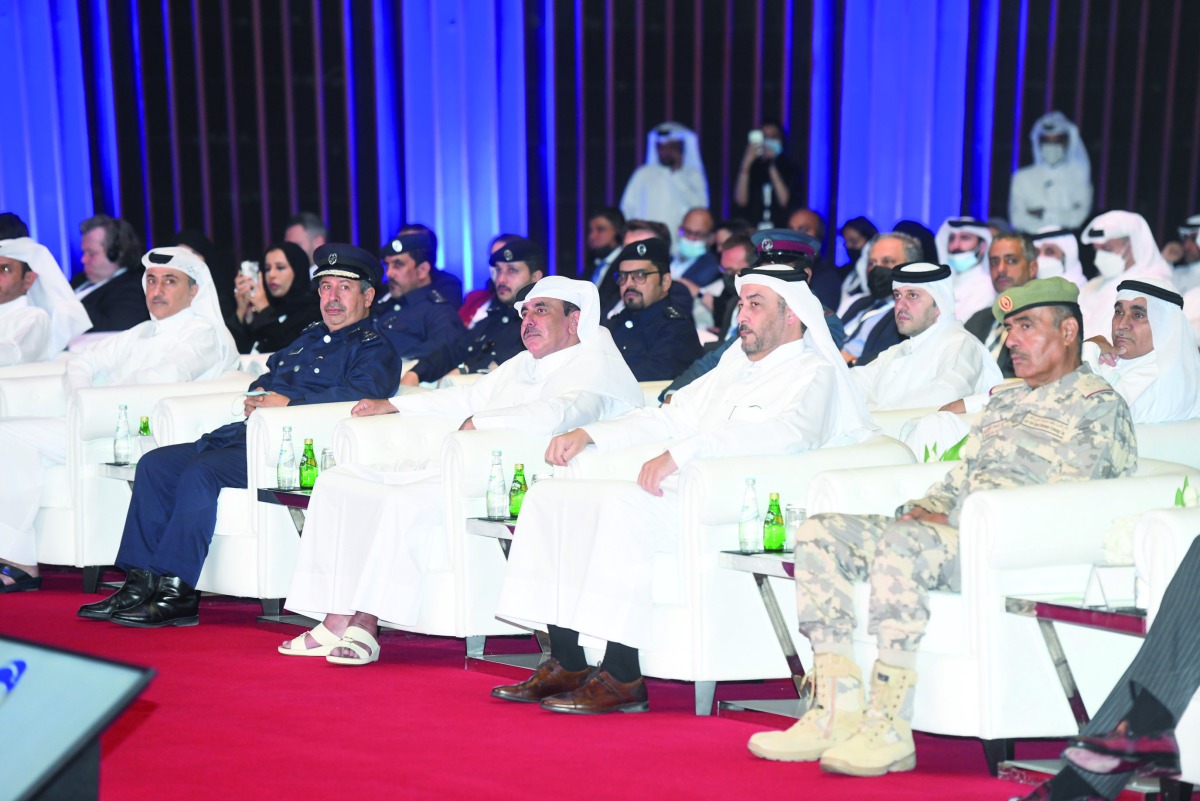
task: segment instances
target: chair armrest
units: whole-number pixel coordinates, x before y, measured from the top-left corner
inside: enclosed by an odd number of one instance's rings
[[[283,427],[291,426],[297,461],[303,452],[303,439],[314,440],[314,450],[318,454],[326,447],[332,447],[335,427],[344,420],[348,419],[355,402],[330,403],[258,408],[247,420],[247,449],[248,469],[251,475],[258,473],[260,483],[256,486],[275,486],[277,462]],[[255,480],[251,477],[252,487]]]
[[[956,462],[934,462],[933,463],[829,470],[814,478],[809,486],[807,501],[807,514],[835,512],[855,514],[874,514],[893,515],[897,507],[909,500],[922,497],[933,484],[942,479]]]
[[[332,442],[338,464],[394,464],[406,459],[425,461],[440,459],[443,441],[448,433],[456,431],[461,421],[432,417],[407,417],[395,414],[342,419],[334,430]]]
[[[131,426],[135,426],[141,416],[156,417],[156,404],[167,398],[201,395],[245,389],[247,375],[235,372],[230,372],[209,381],[91,387],[81,388],[72,395],[69,405],[79,411],[79,435],[86,439],[112,436],[119,404],[127,405]],[[158,428],[151,423],[158,444],[168,444],[158,437]],[[223,411],[230,407],[227,402]]]
[[[28,375],[21,377],[7,378],[0,380],[0,417],[58,417],[66,414],[67,406],[66,391],[61,373],[57,374]],[[115,422],[115,407],[114,416],[111,422]]]
[[[884,435],[895,438],[900,439],[904,424],[910,420],[920,418],[938,411],[938,407],[923,407],[919,408],[894,410],[882,410],[870,412],[871,418],[880,429]]]
[[[151,428],[155,441],[159,446],[179,444],[198,440],[200,436],[224,425],[243,419],[241,403],[245,393],[238,391],[165,397],[157,403],[151,415]]]
[[[65,374],[66,361],[63,357],[54,360],[11,365],[0,367],[0,381],[15,378],[42,376],[60,376]]]
[[[1179,463],[1195,468],[1200,468],[1200,449],[1195,446],[1200,440],[1200,418],[1172,423],[1144,424],[1135,425],[1135,430],[1139,457]]]
[[[640,443],[633,447],[603,452],[591,444],[578,454],[564,467],[555,469],[556,476],[574,479],[601,480],[636,480],[642,466],[645,462],[658,456],[667,449],[668,441]]]
[[[448,485],[453,484],[468,504],[467,515],[485,513],[482,502],[486,495],[487,485],[490,475],[491,455],[494,450],[501,450],[506,479],[511,479],[514,464],[524,464],[527,484],[535,473],[550,472],[543,459],[550,436],[531,436],[514,430],[492,429],[484,431],[454,431],[444,438],[441,454],[444,478]],[[481,506],[475,511],[470,505],[471,500],[479,500]]]

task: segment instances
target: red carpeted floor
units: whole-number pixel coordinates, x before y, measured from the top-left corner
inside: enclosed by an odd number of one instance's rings
[[[94,597],[81,595],[79,572],[48,572],[43,591],[0,597],[0,633],[154,667],[158,674],[144,694],[102,738],[101,799],[179,799],[433,798],[526,799],[539,795],[573,799],[773,799],[857,797],[896,799],[975,799],[997,801],[1026,793],[1028,788],[990,778],[977,741],[918,735],[918,770],[871,780],[823,774],[817,765],[768,763],[750,756],[745,740],[761,727],[734,720],[693,715],[690,684],[652,681],[650,713],[585,717],[555,714],[490,698],[488,690],[502,679],[465,669],[461,640],[384,633],[382,661],[364,668],[337,667],[320,660],[278,656],[276,645],[300,629],[255,623],[256,605],[235,599],[205,598],[198,628],[138,630],[75,618],[76,607]],[[717,697],[765,697],[783,691],[779,684],[721,686]],[[1021,743],[1018,756],[1053,756],[1054,743]],[[510,650],[531,648],[524,640],[500,642]]]

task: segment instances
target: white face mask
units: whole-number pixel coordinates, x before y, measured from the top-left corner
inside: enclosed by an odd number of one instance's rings
[[[1045,143],[1041,145],[1041,153],[1044,161],[1051,166],[1056,165],[1065,159],[1066,151],[1065,146],[1059,143]]]
[[[1037,278],[1044,278],[1059,277],[1065,275],[1065,266],[1063,260],[1048,256],[1037,256]]]
[[[967,252],[953,253],[949,254],[947,258],[948,264],[955,272],[962,273],[967,271],[976,266],[978,259],[976,255],[973,251],[965,251]]]
[[[707,246],[705,242],[681,237],[678,242],[678,252],[681,257],[685,259],[697,258],[702,255],[707,251]]]
[[[1094,263],[1098,271],[1102,277],[1109,279],[1116,277],[1126,270],[1126,264],[1125,259],[1122,255],[1108,251],[1102,250],[1097,250],[1095,254]]]
[[[766,152],[776,157],[780,155],[782,151],[782,143],[780,140],[768,138],[764,140],[763,145]]]

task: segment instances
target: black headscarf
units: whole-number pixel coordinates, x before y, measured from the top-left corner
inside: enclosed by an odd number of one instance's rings
[[[264,250],[260,263],[260,281],[267,262],[266,255],[275,250],[282,251],[293,273],[293,280],[287,292],[281,297],[272,296],[267,290],[268,302],[278,315],[292,315],[299,311],[306,311],[317,308],[317,300],[309,279],[310,260],[302,248],[292,242],[281,242],[270,246]]]
[[[870,220],[863,216],[858,216],[849,220],[843,224],[841,231],[843,235],[847,228],[854,230],[862,236],[864,241],[868,241],[878,233],[878,229]],[[848,267],[853,269],[861,254],[861,250],[855,249],[853,250],[847,247],[847,254],[849,258],[849,262]]]
[[[918,222],[910,220],[904,220],[895,225],[894,230],[911,236],[918,240],[924,253],[924,261],[935,264],[939,262],[935,238],[931,230]]]

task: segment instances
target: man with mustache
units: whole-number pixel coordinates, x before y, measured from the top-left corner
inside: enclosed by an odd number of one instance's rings
[[[669,296],[672,283],[669,246],[657,237],[626,245],[616,259],[611,274],[619,285],[624,308],[621,312],[604,320],[618,348],[638,381],[673,380],[701,355],[702,351],[690,312],[678,307]]]
[[[1060,277],[1037,280],[1003,291],[993,304],[993,314],[1004,323],[1017,377],[1025,380],[994,390],[980,422],[972,428],[960,461],[921,498],[902,504],[895,517],[876,515],[818,514],[807,520],[796,534],[795,567],[799,629],[811,642],[814,653],[815,704],[790,730],[757,733],[748,741],[751,752],[767,760],[820,762],[823,770],[867,777],[913,769],[917,763],[911,728],[917,652],[929,618],[929,590],[958,591],[960,580],[958,520],[963,500],[975,490],[1130,476],[1136,466],[1137,447],[1129,408],[1119,394],[1080,360],[1082,322],[1076,285]],[[878,637],[878,658],[870,674],[870,701],[865,701],[862,674],[854,661],[854,582],[871,582],[869,631]]]
[[[138,461],[135,484],[115,565],[126,571],[126,583],[111,597],[80,607],[79,616],[139,628],[197,625],[200,594],[195,588],[214,533],[218,497],[223,487],[247,487],[246,427],[244,421],[220,427],[195,442],[155,449]],[[318,267],[314,277],[323,321],[312,324],[288,347],[273,354],[267,361],[268,372],[252,381],[247,396],[243,404],[246,418],[262,407],[349,401],[364,396],[390,393],[399,384],[399,359],[369,313],[381,275],[378,259],[364,249],[344,244],[325,244],[314,251]]]
[[[285,656],[320,657],[337,665],[362,666],[377,661],[381,652],[377,636],[380,619],[408,628],[419,624],[422,588],[442,527],[442,477],[439,469],[378,469],[352,463],[323,473],[314,491],[286,605],[289,609],[324,621],[314,629],[278,646]],[[592,283],[553,275],[539,281],[515,307],[522,318],[521,334],[526,349],[469,386],[453,386],[431,392],[407,394],[386,400],[363,400],[351,411],[354,416],[393,414],[461,421],[460,430],[514,429],[530,435],[552,434],[586,423],[615,416],[642,405],[643,394],[599,320],[599,294]]]
[[[457,301],[447,288],[435,285],[434,278],[438,276],[448,277],[447,273],[435,271],[436,245],[431,233],[422,227],[407,227],[380,248],[380,257],[386,277],[387,296],[374,306],[380,332],[387,338],[401,359],[421,359],[440,349],[453,347],[465,330],[456,310],[461,301],[461,289]]]
[[[998,235],[990,245],[988,255],[989,268],[993,287],[998,294],[1010,288],[1022,286],[1038,276],[1037,250],[1028,235],[1016,232]],[[964,324],[966,329],[980,340],[996,362],[1005,378],[1015,377],[1008,351],[1004,346],[1004,329],[994,316],[990,308],[984,308],[972,315]]]
[[[521,340],[521,320],[514,307],[521,290],[546,276],[546,254],[538,244],[526,238],[515,237],[502,243],[490,256],[493,289],[491,298],[485,308],[478,310],[465,333],[450,345],[443,345],[421,359],[407,371],[401,381],[402,386],[415,386],[423,382],[434,382],[451,373],[464,374],[487,372],[519,353],[524,347]]]

